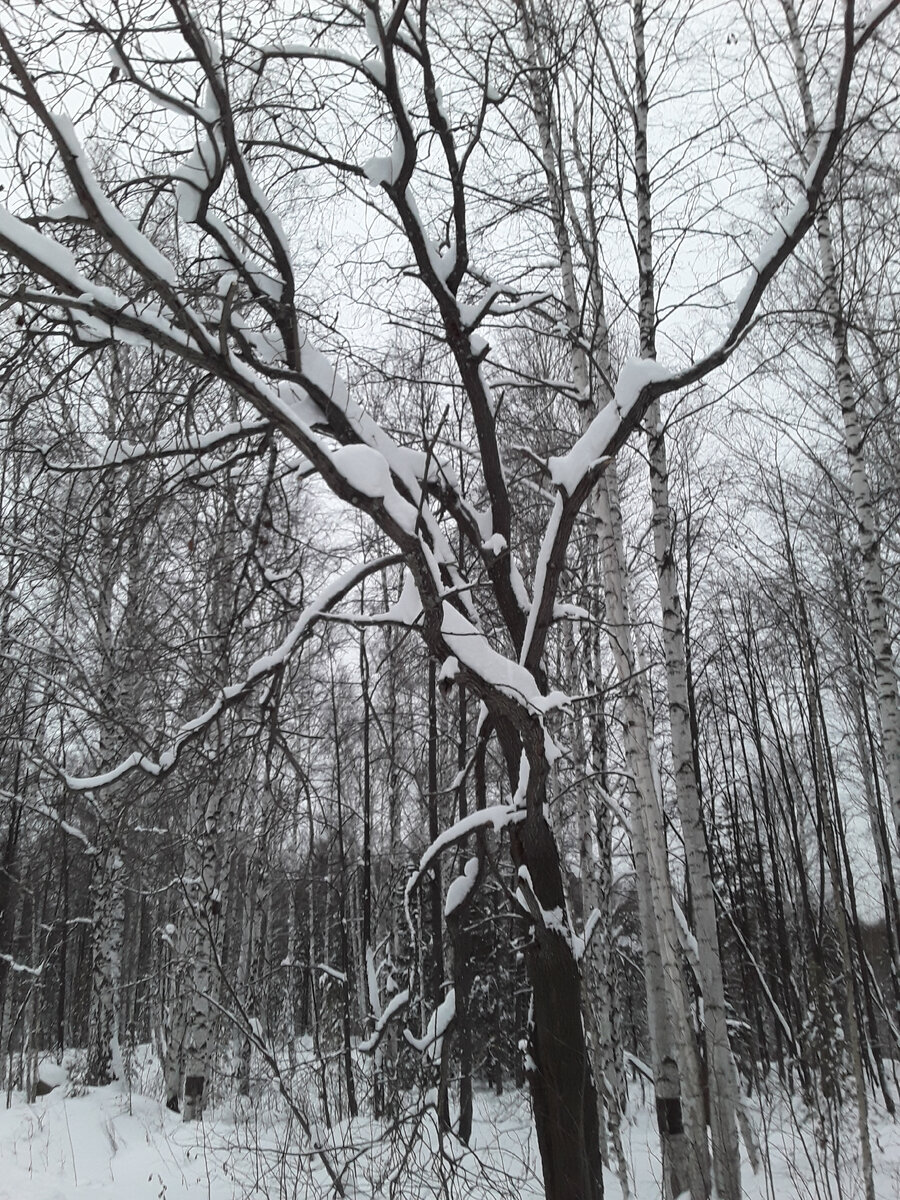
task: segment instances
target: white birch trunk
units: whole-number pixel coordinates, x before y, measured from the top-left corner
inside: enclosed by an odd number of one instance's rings
[[[610,464],[592,500],[592,510],[601,538],[604,582],[611,644],[623,691],[628,760],[636,785],[636,817],[632,829],[643,936],[648,1009],[655,1073],[660,1134],[664,1149],[668,1193],[674,1196],[688,1187],[694,1200],[703,1200],[709,1193],[709,1167],[698,1055],[679,958],[678,941],[661,810],[646,712],[636,679],[627,607],[614,464]],[[596,411],[579,317],[580,309],[566,216],[574,207],[567,203],[567,182],[556,166],[562,160],[556,152],[547,97],[535,86],[532,92],[560,262],[570,339],[572,368],[583,429]],[[596,327],[594,340],[605,363],[600,373],[609,379],[609,359],[599,280],[592,280]],[[526,31],[526,54],[534,65],[539,63],[539,47]]]
[[[388,819],[389,855],[392,874],[390,882],[390,921],[389,962],[385,980],[386,1001],[389,1002],[401,986],[397,975],[401,952],[400,915],[403,911],[399,866],[402,854],[401,809],[401,790],[398,701],[394,631],[388,626],[384,630],[387,671],[387,688],[386,715],[388,731]],[[399,1052],[398,1035],[395,1023],[390,1022],[384,1040],[383,1060],[389,1085],[396,1082]],[[395,1087],[388,1086],[386,1093],[389,1105],[394,1103]],[[390,601],[385,591],[386,608]]]
[[[265,842],[261,842],[258,853],[249,862],[242,916],[242,932],[239,967],[238,995],[249,1020],[260,1020],[258,999],[262,970],[264,920],[268,903],[269,881]],[[243,1029],[238,1032],[236,1040],[235,1069],[238,1095],[250,1096],[252,1056],[252,1040]]]
[[[100,1087],[114,1080],[119,1059],[120,988],[124,931],[123,866],[118,841],[121,802],[117,798],[125,785],[115,784],[96,795],[99,818],[95,840],[98,847],[92,862],[91,896],[92,902],[92,976],[89,1021],[89,1048],[86,1077],[89,1084]],[[99,657],[100,734],[98,755],[101,771],[110,768],[115,761],[118,741],[111,717],[123,703],[114,666],[115,642],[113,623],[114,590],[118,575],[112,481],[104,476],[98,519],[98,598],[96,615]],[[108,433],[112,436],[115,426],[115,387],[110,385]]]
[[[115,844],[97,854],[91,886],[93,918],[91,1010],[89,1024],[90,1034],[87,1079],[92,1086],[103,1086],[117,1078],[120,1070],[119,1037],[120,986],[124,923],[124,895],[123,862]]]
[[[611,862],[604,873],[594,847],[590,782],[587,776],[590,761],[581,714],[574,720],[571,743],[573,765],[575,776],[571,789],[573,795],[578,838],[580,904],[583,922],[587,922],[592,912],[598,912],[598,922],[586,946],[582,964],[583,1011],[588,1035],[588,1046],[597,1095],[601,1158],[606,1166],[610,1165],[608,1134],[612,1137],[618,1172],[625,1197],[629,1194],[627,1167],[619,1130],[620,1096],[611,1062],[613,1056],[611,1014],[610,980],[605,977],[611,958],[609,943],[611,931],[610,895],[611,889]],[[565,623],[562,637],[562,657],[568,665],[569,690],[576,694],[581,685],[576,669],[578,661],[571,624]],[[555,835],[560,841],[560,831],[556,826],[562,815],[558,798],[549,806]],[[608,883],[604,889],[603,875]]]
[[[611,900],[611,830],[605,805],[598,808],[604,815],[598,818],[598,858],[594,853],[589,789],[582,784],[576,788],[576,797],[583,912],[586,920],[593,908],[599,912],[599,925],[588,945],[582,969],[583,1002],[595,1088],[603,1161],[608,1161],[607,1130],[613,1145],[616,1168],[625,1197],[629,1194],[628,1169],[621,1138],[621,1103],[625,1091],[622,1049],[617,1033],[610,939],[612,923]],[[591,395],[588,366],[582,346],[571,244],[566,227],[565,181],[557,171],[560,160],[556,155],[547,99],[536,83],[532,90],[545,174],[551,195],[551,211],[560,259],[563,288],[567,306],[573,374],[577,390],[582,429],[587,425],[597,406]],[[575,770],[586,773],[589,760],[580,718],[576,725]],[[540,50],[531,33],[534,18],[532,14],[526,23],[526,52],[531,64],[538,65]],[[599,673],[599,654],[593,654],[591,666],[596,690]],[[598,744],[597,723],[603,715],[593,711],[592,745]],[[591,539],[590,550],[596,554],[596,540]]]
[[[647,411],[647,427],[651,485],[652,531],[660,599],[674,781],[693,907],[694,929],[698,951],[698,981],[702,994],[713,1168],[716,1187],[722,1200],[739,1200],[742,1195],[738,1130],[739,1081],[730,1046],[713,887],[692,745],[682,611],[675,568],[666,448],[659,401],[654,401]],[[634,106],[635,140],[635,193],[637,212],[641,357],[655,358],[656,314],[650,181],[647,127],[649,108],[644,37],[643,0],[634,0],[633,28],[637,101]]]
[[[8,1090],[7,1107],[11,1105],[10,1093],[14,1085],[13,1072],[14,1029],[13,1010],[15,985],[14,974],[10,969],[7,974],[3,998],[2,1012],[0,1012],[0,1083],[4,1084]],[[17,888],[13,900],[15,911],[13,916],[11,946],[17,946],[20,941],[24,919],[24,894],[21,888]]]
[[[184,1121],[196,1120],[202,1115],[207,1101],[215,1048],[215,1022],[219,977],[216,963],[219,944],[222,901],[221,875],[222,865],[219,851],[220,831],[233,825],[231,806],[228,801],[227,784],[219,783],[212,791],[200,814],[200,822],[191,845],[186,868],[185,890],[191,929],[191,949],[189,995],[184,1041],[184,1091],[182,1113]]]
[[[613,924],[613,815],[605,793],[606,761],[607,754],[605,717],[602,698],[600,566],[596,530],[592,530],[589,539],[588,581],[592,593],[587,605],[593,619],[590,625],[587,680],[591,775],[599,797],[594,803],[595,833],[597,845],[595,906],[600,914],[599,923],[602,935],[589,950],[589,965],[595,990],[602,1079],[605,1083],[606,1119],[616,1158],[617,1171],[625,1197],[629,1194],[628,1171],[621,1135],[621,1118],[627,1103],[627,1094],[616,966],[611,935]]]
[[[675,789],[691,895],[694,932],[698,951],[697,974],[703,1000],[703,1017],[709,1092],[709,1108],[715,1182],[722,1200],[739,1200],[741,1195],[740,1154],[738,1136],[739,1080],[729,1040],[724,982],[719,947],[715,899],[700,797],[695,771],[690,720],[683,618],[674,567],[665,447],[660,422],[659,404],[654,402],[648,413],[654,547],[661,604],[671,744]],[[755,1155],[755,1141],[750,1141],[751,1156]]]
[[[610,465],[598,492],[595,513],[600,531],[608,633],[621,686],[625,721],[626,752],[635,787],[635,812],[631,823],[645,951],[645,972],[660,1133],[668,1168],[668,1185],[673,1195],[687,1187],[695,1200],[709,1195],[709,1165],[699,1059],[680,960],[679,941],[669,873],[658,770],[654,760],[655,750],[641,687],[628,608],[615,463]]]
[[[168,969],[163,984],[163,992],[161,1040],[162,1062],[167,1108],[175,1112],[180,1112],[183,1080],[187,993],[185,979],[190,953],[189,933],[192,922],[191,914],[184,912],[177,925],[171,923],[166,929],[166,942],[168,946]]]

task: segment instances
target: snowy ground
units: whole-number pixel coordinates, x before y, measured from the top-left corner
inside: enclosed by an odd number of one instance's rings
[[[11,1107],[0,1112],[0,1199],[9,1200],[282,1200],[329,1195],[326,1174],[274,1101],[217,1109],[202,1124],[186,1125],[155,1099],[117,1085],[72,1097],[62,1086],[29,1106],[15,1094]],[[443,1170],[430,1118],[420,1127],[411,1152],[402,1138],[389,1147],[383,1128],[365,1119],[331,1133],[332,1158],[347,1164],[348,1196],[396,1196],[403,1200],[442,1196],[537,1200],[541,1191],[527,1102],[514,1092],[502,1098],[479,1092],[473,1153],[463,1154],[455,1175]],[[797,1109],[782,1105],[755,1114],[760,1140],[768,1148],[767,1164],[755,1177],[746,1169],[746,1200],[852,1200],[863,1195],[850,1113],[824,1146]],[[659,1159],[649,1111],[637,1104],[627,1132],[627,1153],[632,1165],[634,1195],[642,1200],[658,1196]],[[878,1200],[900,1200],[900,1126],[877,1114],[873,1124]],[[607,1200],[622,1200],[618,1181],[611,1174],[605,1179]],[[841,1165],[839,1188],[834,1173],[834,1142]]]

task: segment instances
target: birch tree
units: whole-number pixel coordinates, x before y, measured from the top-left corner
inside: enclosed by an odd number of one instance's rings
[[[661,609],[674,780],[692,902],[698,957],[697,967],[702,996],[714,1168],[719,1194],[736,1199],[741,1195],[740,1164],[737,1123],[740,1090],[729,1041],[723,976],[718,941],[716,909],[696,770],[690,722],[684,627],[676,571],[664,422],[658,400],[648,407],[646,421],[651,488],[653,540]],[[647,70],[646,21],[643,0],[635,0],[633,7],[634,91],[631,109],[634,131],[634,159],[639,295],[640,354],[643,358],[656,359],[657,300],[651,200],[652,190],[648,153],[648,123],[651,87]]]

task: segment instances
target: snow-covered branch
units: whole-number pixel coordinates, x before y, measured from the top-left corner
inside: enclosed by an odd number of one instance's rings
[[[243,701],[261,682],[282,670],[310,636],[318,620],[367,578],[400,561],[395,553],[355,566],[324,587],[313,602],[307,606],[278,647],[255,662],[241,681],[224,687],[210,706],[200,715],[183,725],[171,743],[155,761],[137,751],[106,772],[88,777],[65,774],[66,784],[74,790],[85,791],[106,787],[135,769],[154,776],[165,774],[175,767],[183,747],[206,732],[224,712]]]

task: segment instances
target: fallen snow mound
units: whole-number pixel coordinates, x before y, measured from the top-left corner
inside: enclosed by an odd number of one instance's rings
[[[78,1097],[68,1097],[60,1086],[30,1106],[18,1104],[0,1114],[0,1196],[4,1200],[97,1200],[140,1200],[152,1197],[216,1200],[234,1200],[234,1183],[210,1165],[203,1152],[202,1127],[187,1126],[155,1100],[137,1095],[129,1097],[117,1084]]]

